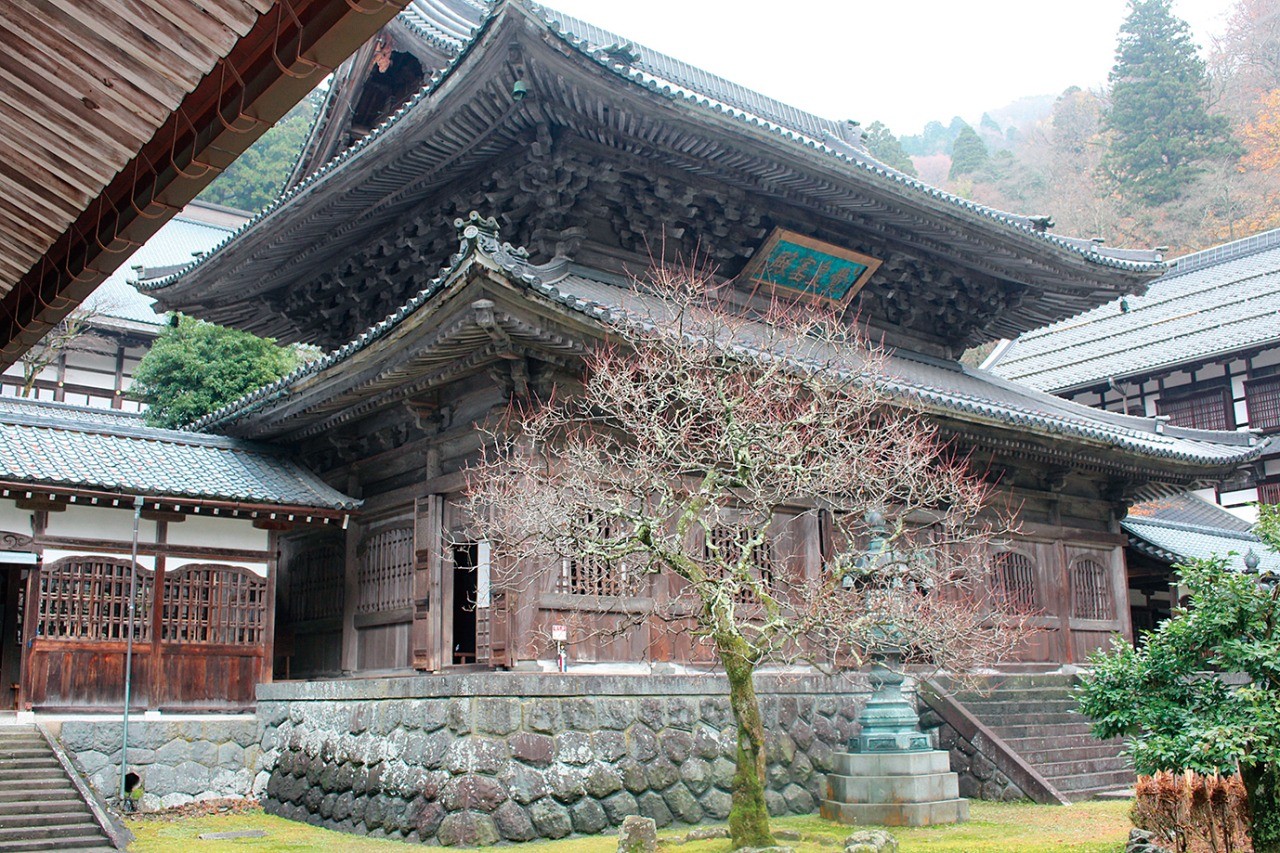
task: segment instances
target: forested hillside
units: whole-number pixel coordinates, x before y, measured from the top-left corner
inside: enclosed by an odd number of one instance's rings
[[[1027,97],[998,118],[988,113],[975,128],[959,118],[928,124],[921,135],[897,138],[878,121],[867,128],[868,148],[887,162],[959,194],[1002,209],[1053,216],[1058,233],[1100,238],[1115,246],[1167,247],[1176,255],[1280,226],[1280,0],[1233,0],[1224,34],[1201,48],[1185,23],[1171,13],[1171,0],[1130,0],[1130,13],[1117,38],[1116,60],[1104,89],[1093,91],[1072,86],[1046,107]]]

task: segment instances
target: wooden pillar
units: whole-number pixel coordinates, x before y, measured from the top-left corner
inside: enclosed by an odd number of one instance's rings
[[[153,578],[150,633],[151,634],[147,704],[148,709],[157,709],[168,695],[165,685],[163,651],[163,632],[165,565],[164,548],[157,547],[155,551],[155,569]],[[168,520],[157,520],[155,540],[158,545],[167,544],[167,532]]]
[[[274,643],[276,604],[276,591],[280,557],[279,531],[269,531],[268,548],[271,554],[267,567],[263,630],[263,656],[258,679],[259,683],[272,683],[274,671]]]
[[[123,382],[123,374],[127,348],[127,344],[123,341],[118,341],[117,344],[114,385],[114,393],[111,402],[112,409],[122,409],[124,391]]]
[[[349,524],[346,533],[344,567],[344,603],[342,621],[342,642],[340,666],[344,673],[354,672],[358,667],[358,636],[355,624],[355,615],[359,592],[359,578],[360,560],[359,547],[362,534],[362,526],[354,521]]]
[[[1069,562],[1065,544],[1060,538],[1055,542],[1059,565],[1059,594],[1057,598],[1059,629],[1062,646],[1062,663],[1074,664],[1074,655],[1071,624],[1072,590],[1070,579]]]
[[[439,495],[429,495],[415,501],[413,619],[411,630],[412,665],[416,670],[435,671],[441,668],[440,639],[440,623],[443,604],[440,593],[443,538],[443,498]]]
[[[364,527],[353,519],[347,526],[344,553],[344,587],[340,668],[345,674],[358,670],[358,635],[355,623],[355,613],[359,595],[360,543]],[[362,497],[358,471],[354,467],[348,472],[346,493],[354,498]]]
[[[38,613],[40,594],[40,578],[43,556],[43,545],[41,541],[47,529],[47,512],[37,511],[32,514],[32,549],[37,555],[37,565],[33,567],[28,576],[23,622],[22,648],[20,658],[21,675],[18,702],[19,709],[31,710],[30,696],[32,691],[29,657],[30,653],[30,640],[34,637]]]

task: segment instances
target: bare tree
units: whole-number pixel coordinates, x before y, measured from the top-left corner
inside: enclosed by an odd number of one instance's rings
[[[885,353],[871,347],[832,311],[779,302],[754,314],[710,281],[685,271],[659,271],[610,316],[616,336],[590,349],[582,387],[514,413],[470,475],[470,509],[479,534],[492,542],[498,581],[510,587],[542,585],[547,571],[569,578],[578,591],[650,598],[654,605],[607,629],[619,632],[644,621],[688,633],[712,646],[728,678],[738,734],[730,829],[735,848],[773,844],[764,800],[765,734],[752,678],[760,664],[808,662],[825,668],[858,667],[874,647],[889,644],[910,664],[961,670],[998,662],[1021,640],[1024,618],[1003,616],[1004,603],[986,582],[989,540],[1008,527],[991,505],[991,487],[972,474],[927,417],[898,392]],[[822,541],[817,551],[794,547],[807,530]],[[666,579],[667,596],[649,595],[656,580]],[[880,532],[868,554],[868,518]]]
[[[93,349],[102,343],[103,338],[92,331],[92,321],[106,310],[104,304],[81,304],[58,323],[38,342],[19,357],[22,370],[22,384],[19,396],[30,397],[37,381],[45,369],[57,362],[60,357],[69,352]]]

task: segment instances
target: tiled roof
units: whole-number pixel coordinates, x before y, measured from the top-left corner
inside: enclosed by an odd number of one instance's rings
[[[142,294],[129,283],[140,274],[133,268],[139,266],[152,269],[182,267],[192,262],[200,254],[206,253],[225,240],[235,229],[229,226],[200,221],[184,211],[175,216],[139,248],[85,300],[86,307],[96,310],[103,316],[156,326],[163,325],[163,314],[154,311],[155,300]]]
[[[1152,419],[1096,410],[1009,381],[988,372],[918,354],[899,351],[891,357],[890,390],[921,403],[928,409],[969,421],[983,421],[1105,445],[1136,455],[1202,465],[1240,464],[1258,457],[1266,443],[1246,433],[1203,431],[1158,424]],[[654,316],[662,311],[653,298],[637,293],[616,277],[561,262],[538,267],[525,262],[521,251],[499,243],[496,237],[473,233],[446,268],[409,302],[356,339],[326,357],[301,366],[291,374],[192,424],[193,429],[215,428],[240,419],[289,395],[289,388],[306,377],[332,369],[383,338],[434,297],[478,253],[502,269],[512,281],[603,323],[627,323],[639,316]]]
[[[1052,247],[1076,261],[1083,260],[1097,268],[1149,275],[1165,269],[1159,252],[1105,247],[1091,240],[1051,234],[1042,227],[1043,219],[998,210],[931,186],[874,159],[859,143],[848,122],[822,118],[761,94],[595,26],[527,0],[501,0],[490,5],[470,0],[416,0],[397,19],[436,45],[458,43],[446,51],[454,58],[436,71],[424,87],[364,137],[296,184],[257,214],[214,251],[170,275],[141,284],[143,291],[155,292],[173,286],[261,222],[344,169],[414,113],[417,106],[430,100],[505,7],[525,7],[570,46],[617,76],[710,115],[727,116],[838,163],[855,180],[874,182],[899,196],[973,218],[1045,248]],[[380,192],[392,170],[382,163],[378,182],[367,182],[360,192]],[[462,22],[475,21],[472,30],[463,42]],[[314,227],[324,230],[330,226],[311,215]]]
[[[1261,569],[1280,572],[1280,555],[1270,551],[1252,531],[1251,525],[1233,514],[1192,494],[1184,494],[1135,505],[1121,524],[1130,537],[1130,544],[1138,550],[1165,562],[1174,563],[1189,559],[1205,559],[1216,556],[1227,559],[1232,567],[1241,570],[1245,568],[1243,558],[1251,550],[1259,557]]]
[[[170,498],[206,499],[272,506],[337,511],[355,509],[360,503],[330,488],[307,471],[268,448],[239,440],[149,427],[136,415],[10,398],[0,401],[0,480],[39,486],[61,487]]]
[[[1248,348],[1280,343],[1280,229],[1175,259],[1166,275],[1153,282],[1144,296],[1127,296],[1075,317],[1023,334],[1003,351],[991,366],[995,372],[1043,390],[1061,392],[1144,373],[1165,372],[1176,366]]]

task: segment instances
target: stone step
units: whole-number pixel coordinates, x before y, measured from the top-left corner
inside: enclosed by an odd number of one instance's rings
[[[6,759],[3,766],[6,775],[28,769],[61,768],[59,761],[50,752],[42,756]]]
[[[0,793],[16,790],[29,790],[35,788],[41,788],[71,786],[64,772],[60,766],[56,768],[39,768],[26,770],[21,773],[7,774],[0,776]]]
[[[1136,777],[1132,768],[1107,772],[1084,773],[1075,775],[1058,777],[1050,780],[1063,793],[1077,797],[1088,796],[1094,791],[1110,790],[1134,783]]]
[[[1087,732],[1076,735],[1058,735],[1057,727],[1034,737],[1003,738],[1009,747],[1022,754],[1078,746],[1085,747],[1106,746],[1118,751],[1124,749],[1125,740],[1120,738],[1101,740],[1093,737]]]
[[[50,749],[46,741],[38,735],[25,735],[17,736],[0,737],[0,750],[12,748],[25,748],[32,747],[46,750]]]
[[[0,812],[13,808],[19,808],[31,802],[80,802],[79,792],[70,784],[59,786],[46,786],[30,787],[0,792]]]
[[[97,823],[90,818],[78,819],[72,821],[51,825],[42,825],[6,826],[0,827],[0,841],[13,841],[27,839],[54,839],[66,837],[77,837],[94,836],[94,843],[101,844],[105,839]]]
[[[1036,769],[1044,776],[1051,781],[1057,778],[1093,773],[1104,773],[1127,770],[1129,766],[1127,759],[1116,757],[1099,758],[1061,761],[1049,763],[1036,764]]]
[[[1031,737],[1048,737],[1052,733],[1061,737],[1086,737],[1091,736],[1091,728],[1089,724],[1080,722],[1062,723],[1048,727],[1042,724],[1022,724],[999,726],[993,725],[988,721],[979,717],[988,727],[993,729],[1005,742]]]
[[[36,851],[54,851],[59,850],[76,851],[76,853],[117,853],[114,847],[108,846],[106,837],[100,833],[53,838],[0,840],[0,853],[36,853]]]
[[[55,779],[66,781],[67,777],[61,766],[55,767],[28,768],[20,773],[9,773],[6,765],[5,772],[0,775],[0,790],[21,786],[32,783],[40,783]]]
[[[1020,697],[1016,699],[994,699],[965,703],[972,713],[981,719],[991,715],[1009,716],[1029,714],[1052,713],[1078,713],[1078,704],[1071,699],[1037,700],[1027,700]]]
[[[6,773],[4,777],[0,782],[0,791],[10,790],[27,786],[58,781],[66,783],[66,776],[61,767],[43,767],[41,768],[29,768],[17,773]]]
[[[1129,757],[1123,752],[1123,744],[1115,744],[1095,742],[1065,743],[1060,741],[1050,748],[1034,750],[1018,750],[1023,758],[1037,767],[1061,762],[1091,759],[1110,759],[1127,762]]]
[[[76,811],[35,811],[19,815],[0,815],[0,832],[8,829],[29,830],[33,835],[49,828],[79,827],[86,825],[98,827],[87,807]]]
[[[1082,724],[1088,727],[1088,718],[1076,712],[1059,712],[1004,714],[999,712],[983,713],[974,712],[975,716],[989,727],[999,731],[1004,728],[1009,728],[1022,726],[1055,727],[1064,724]]]
[[[21,797],[15,793],[13,799],[0,798],[0,816],[9,815],[25,815],[29,812],[38,811],[60,811],[64,808],[68,811],[77,806],[85,806],[77,791],[69,785],[65,789],[47,790],[30,790]]]
[[[1076,676],[1044,673],[1010,673],[988,677],[977,682],[978,690],[964,689],[962,693],[990,692],[996,690],[1068,689],[1077,683]],[[959,682],[943,678],[939,681],[950,688],[963,685]]]
[[[13,759],[28,758],[39,758],[50,757],[52,754],[47,745],[36,745],[16,747],[17,746],[0,745],[0,761],[8,761]]]

